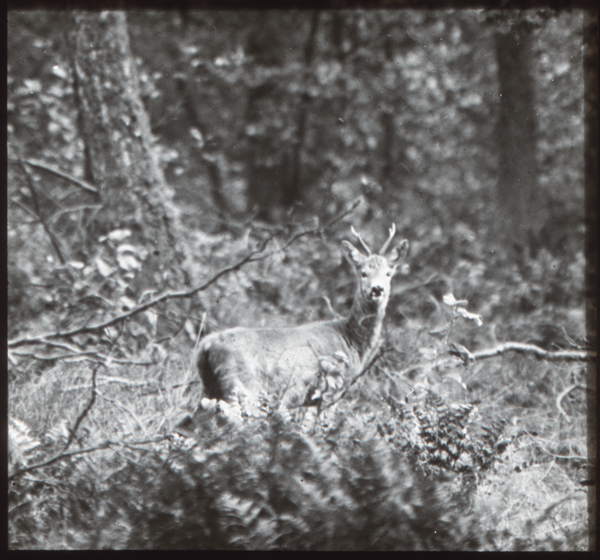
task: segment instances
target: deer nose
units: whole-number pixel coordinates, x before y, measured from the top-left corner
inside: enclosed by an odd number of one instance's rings
[[[379,297],[383,294],[384,290],[382,287],[378,286],[375,286],[371,288],[371,296],[374,297]]]

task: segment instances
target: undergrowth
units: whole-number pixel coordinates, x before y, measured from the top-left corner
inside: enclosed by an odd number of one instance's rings
[[[220,406],[221,412],[197,412],[193,432],[172,430],[182,410],[198,399],[197,384],[172,383],[177,380],[195,381],[188,364],[175,361],[150,375],[141,368],[129,368],[128,374],[96,376],[97,398],[67,450],[63,449],[70,436],[68,418],[77,417],[88,405],[92,372],[82,366],[50,370],[39,378],[35,392],[26,384],[12,386],[12,418],[23,417],[27,410],[39,411],[29,421],[11,420],[11,477],[9,489],[10,548],[23,549],[103,549],[466,550],[579,550],[587,548],[585,490],[577,484],[572,468],[549,455],[532,453],[536,438],[513,423],[501,419],[489,421],[476,405],[456,403],[429,388],[405,399],[378,398],[374,379],[367,379],[335,407],[300,420],[265,394],[255,406]],[[23,473],[17,471],[57,456],[57,461]],[[547,453],[559,451],[552,443]]]

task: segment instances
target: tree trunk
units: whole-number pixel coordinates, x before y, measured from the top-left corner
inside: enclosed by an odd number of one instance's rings
[[[288,121],[283,119],[273,119],[272,115],[279,113],[283,116],[285,104],[284,92],[279,88],[278,77],[269,76],[249,88],[245,119],[245,129],[248,163],[248,186],[247,191],[249,204],[255,209],[259,218],[268,221],[274,219],[282,203],[284,185],[289,181],[290,171],[290,144],[282,141],[283,129],[288,126]],[[255,21],[246,43],[246,55],[251,57],[258,68],[271,71],[283,67],[285,60],[284,49],[276,15],[267,12]]]
[[[496,131],[499,154],[499,175],[497,185],[497,202],[500,210],[494,228],[497,239],[505,244],[516,255],[525,258],[530,249],[535,249],[532,244],[543,222],[543,202],[538,185],[538,173],[535,155],[536,143],[536,131],[533,78],[531,70],[532,54],[531,36],[526,22],[518,22],[507,32],[498,32],[495,37],[500,99],[500,113]]]
[[[297,125],[296,139],[292,159],[292,166],[289,184],[285,185],[283,197],[283,203],[285,207],[290,207],[300,199],[302,190],[302,156],[304,151],[310,96],[305,92],[302,96],[300,103]],[[309,36],[305,45],[304,60],[305,73],[308,79],[313,61],[316,39],[320,16],[320,11],[313,11],[311,18]]]
[[[92,219],[88,233],[88,243],[96,243],[97,237],[117,228],[131,228],[135,242],[148,246],[154,269],[163,280],[172,275],[165,274],[165,266],[179,275],[191,266],[191,256],[182,241],[185,237],[176,208],[170,200],[174,194],[166,184],[154,150],[148,117],[141,100],[135,62],[131,52],[125,16],[124,12],[72,12],[67,15],[67,39],[72,60],[75,87],[81,113],[81,129],[89,156],[92,179],[101,192],[104,206]]]

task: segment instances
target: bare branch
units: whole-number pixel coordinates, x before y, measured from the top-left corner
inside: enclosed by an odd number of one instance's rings
[[[177,299],[186,298],[206,289],[224,275],[239,269],[248,262],[251,262],[256,254],[263,252],[267,245],[274,236],[270,236],[262,242],[259,247],[231,266],[224,268],[203,284],[191,290],[180,292],[168,292],[120,315],[96,325],[85,326],[62,332],[49,333],[36,337],[29,338],[27,337],[12,341],[9,341],[8,346],[13,348],[25,345],[45,343],[49,340],[59,338],[69,338],[76,335],[102,330],[115,325],[164,301],[172,299]]]
[[[538,518],[534,520],[534,524],[538,525],[550,518],[552,511],[558,506],[566,501],[583,499],[587,498],[585,494],[577,494],[573,493],[554,502],[547,506],[543,512]]]
[[[62,452],[55,456],[43,462],[21,469],[8,477],[9,481],[14,479],[23,474],[41,468],[48,466],[60,460],[73,456],[89,453],[102,449],[104,449],[115,443],[111,441],[106,441],[97,446],[76,451],[66,452]]]
[[[55,168],[43,162],[30,159],[23,159],[23,160],[12,158],[7,158],[8,163],[24,163],[32,167],[46,171],[64,179],[78,186],[84,190],[99,196],[100,194],[97,188],[84,181],[73,176],[65,172]]]
[[[63,452],[67,450],[75,436],[78,428],[80,424],[91,409],[96,399],[96,377],[97,371],[99,366],[98,365],[92,369],[92,387],[90,400],[86,406],[77,419],[72,429],[68,439],[63,449]]]
[[[107,366],[111,363],[115,363],[123,365],[135,365],[147,367],[156,364],[152,361],[145,362],[133,360],[128,360],[111,357],[96,351],[84,351],[52,356],[41,356],[33,353],[23,352],[13,352],[8,353],[11,359],[16,356],[42,361],[58,361],[69,360],[73,362],[82,361],[88,361],[94,363],[98,363]],[[51,341],[40,341],[47,345]]]
[[[344,398],[352,386],[371,368],[384,353],[381,346],[372,351],[370,359],[367,355],[367,359],[362,363],[364,364],[360,371],[351,380],[347,387],[341,393],[338,397],[330,402],[323,406],[322,406],[320,410],[324,410],[331,407]]]
[[[551,352],[534,345],[530,344],[515,342],[507,342],[492,348],[472,353],[475,360],[480,360],[494,357],[509,352],[514,352],[533,355],[537,358],[549,361],[579,361],[592,360],[596,358],[596,352],[589,350],[576,350]]]
[[[586,386],[579,384],[572,384],[560,393],[556,398],[556,406],[559,411],[565,418],[568,423],[571,423],[571,420],[562,407],[561,404],[562,399],[566,396],[573,390],[577,388],[581,389],[586,390]]]
[[[49,226],[44,216],[41,212],[34,178],[24,161],[21,157],[19,148],[15,145],[12,146],[16,150],[18,158],[17,160],[20,164],[25,174],[31,195],[31,197],[33,208],[49,238],[53,246],[58,258],[63,265],[67,262],[62,253],[59,240]]]
[[[146,438],[150,437],[144,426],[140,420],[134,412],[124,405],[115,400],[109,398],[105,396],[98,392],[98,396],[102,399],[112,404],[116,407],[126,412],[136,421],[140,428]]]
[[[590,457],[579,456],[575,455],[567,456],[554,454],[543,447],[539,441],[539,439],[534,436],[526,430],[522,431],[527,434],[533,441],[535,445],[541,449],[542,451],[551,456],[556,458],[567,459],[591,461]]]
[[[339,314],[334,310],[330,301],[328,297],[326,296],[322,296],[322,298],[325,302],[330,312],[335,319],[339,319],[343,318],[343,316]]]
[[[68,338],[82,334],[99,331],[123,322],[123,321],[163,302],[173,299],[181,299],[191,297],[197,293],[205,290],[222,277],[241,268],[247,263],[262,260],[284,250],[301,237],[308,235],[321,233],[326,230],[352,212],[360,202],[359,198],[350,207],[324,226],[302,231],[294,235],[281,247],[273,251],[265,253],[266,248],[271,240],[275,237],[276,233],[270,235],[259,244],[256,248],[234,264],[221,270],[201,285],[188,291],[176,292],[168,292],[122,314],[95,325],[87,325],[73,329],[69,331],[49,333],[34,337],[25,337],[8,342],[8,348],[14,348],[26,345],[44,343],[59,338]]]
[[[284,251],[286,249],[293,243],[300,238],[309,235],[320,235],[335,224],[354,211],[354,209],[360,204],[361,200],[360,198],[353,202],[351,206],[329,222],[324,226],[302,231],[293,236],[280,248],[264,256],[259,257],[262,259],[266,258],[278,252]]]

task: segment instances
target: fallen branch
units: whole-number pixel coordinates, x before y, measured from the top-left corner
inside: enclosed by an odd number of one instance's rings
[[[596,356],[596,352],[589,350],[565,350],[553,352],[545,350],[537,346],[530,344],[515,342],[507,342],[493,348],[471,353],[476,361],[494,357],[509,352],[514,352],[533,355],[537,358],[549,361],[576,361],[595,360]]]
[[[538,525],[550,518],[552,511],[558,506],[567,501],[574,500],[584,499],[588,496],[582,493],[578,494],[573,493],[552,503],[545,508],[542,514],[537,517],[533,522],[534,525]]]

